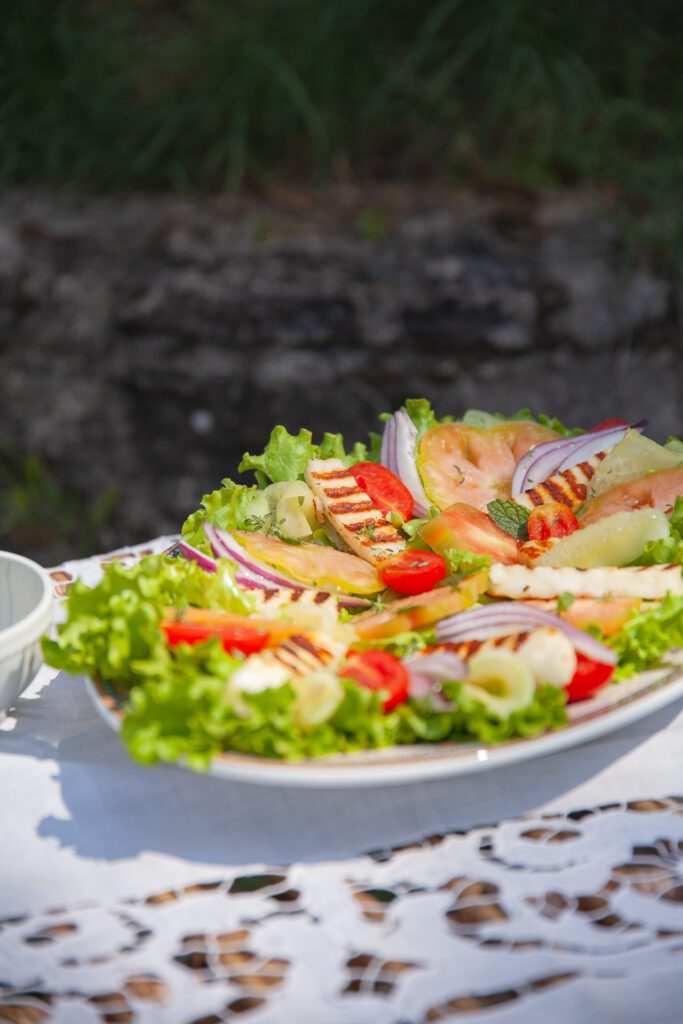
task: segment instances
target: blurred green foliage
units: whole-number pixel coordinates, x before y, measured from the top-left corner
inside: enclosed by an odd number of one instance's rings
[[[109,490],[89,502],[72,487],[64,487],[40,457],[34,453],[26,454],[7,444],[0,443],[0,548],[18,551],[53,565],[63,558],[72,558],[86,555],[102,546],[103,538],[102,532],[112,521],[118,497],[114,490]]]
[[[611,184],[633,210],[646,211],[654,237],[683,238],[680,203],[683,186],[683,77],[679,69],[683,29],[683,6],[676,0],[625,3],[606,0],[589,6],[569,0],[226,0],[96,0],[23,0],[5,5],[0,26],[0,183],[53,182],[112,188],[232,189],[273,175],[318,180],[343,173],[358,177],[435,177],[457,182],[532,187],[587,181]]]

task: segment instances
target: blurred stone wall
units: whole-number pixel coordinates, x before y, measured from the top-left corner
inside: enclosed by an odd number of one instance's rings
[[[374,191],[341,189],[318,196],[283,191],[236,205],[151,196],[92,199],[16,194],[0,198],[0,440],[43,455],[64,483],[92,496],[113,485],[121,495],[112,543],[137,540],[175,527],[205,492],[234,471],[242,450],[260,450],[273,423],[343,431],[351,439],[363,437],[381,411],[395,407],[408,395],[427,395],[442,414],[473,406],[509,412],[524,404],[585,426],[610,416],[649,417],[655,436],[683,430],[680,307],[675,281],[638,259],[627,259],[598,196],[582,193],[485,197],[434,190],[387,188]]]

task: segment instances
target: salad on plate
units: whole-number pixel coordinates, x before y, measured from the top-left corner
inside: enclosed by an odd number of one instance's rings
[[[88,675],[115,700],[126,748],[142,763],[175,762],[202,770],[226,753],[292,761],[409,745],[493,745],[561,730],[568,724],[573,703],[594,701],[640,672],[662,665],[683,640],[683,442],[671,437],[663,446],[645,436],[646,423],[610,420],[584,430],[523,410],[511,417],[474,410],[439,419],[425,399],[410,399],[396,412],[382,416],[381,431],[349,447],[340,434],[291,433],[276,425],[262,454],[244,454],[238,480],[226,479],[185,522],[175,552],[144,557],[131,568],[111,563],[97,586],[72,585],[57,638],[43,640],[46,661],[70,673]]]

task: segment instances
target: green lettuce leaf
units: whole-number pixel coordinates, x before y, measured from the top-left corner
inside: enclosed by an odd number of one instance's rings
[[[371,432],[369,446],[357,441],[347,453],[342,434],[325,433],[319,445],[314,444],[312,432],[303,428],[296,435],[290,434],[284,426],[275,426],[263,454],[257,455],[245,453],[238,468],[239,473],[254,471],[260,486],[264,486],[269,482],[283,482],[302,479],[307,462],[313,458],[339,458],[346,467],[362,461],[379,461],[381,435]]]
[[[652,667],[673,647],[683,647],[683,597],[668,595],[662,603],[654,607],[632,615],[620,632],[606,641],[617,653],[620,661],[614,678],[622,679]]]
[[[448,566],[449,575],[453,575],[460,578],[471,575],[482,570],[488,570],[492,563],[492,557],[484,554],[478,554],[473,552],[451,548],[444,553]]]
[[[566,723],[565,691],[551,686],[540,687],[531,703],[502,721],[478,702],[460,693],[459,683],[445,684],[443,693],[456,703],[452,709],[437,712],[428,701],[408,701],[387,714],[382,711],[382,694],[363,688],[351,680],[342,680],[344,695],[337,709],[328,721],[307,729],[296,724],[291,713],[296,694],[290,684],[242,696],[251,709],[248,717],[239,717],[225,699],[225,684],[236,664],[214,640],[210,644],[180,648],[170,671],[160,677],[151,663],[148,678],[131,692],[121,734],[132,756],[145,763],[181,760],[190,767],[203,770],[220,751],[232,750],[264,757],[289,760],[403,744],[446,741],[494,743],[517,736],[531,736]]]
[[[638,566],[645,566],[659,564],[679,564],[683,566],[683,499],[678,496],[669,520],[669,535],[661,540],[648,542],[641,556],[631,564]]]
[[[251,516],[251,507],[260,493],[257,486],[250,487],[225,479],[219,489],[203,496],[201,507],[187,517],[181,528],[182,537],[188,543],[210,554],[210,546],[204,534],[203,524],[206,520],[219,528],[231,531],[237,529],[249,529],[248,522]]]
[[[130,686],[139,676],[139,664],[151,661],[158,666],[161,675],[168,670],[172,659],[159,626],[165,607],[183,608],[189,606],[221,609],[241,615],[252,611],[251,600],[234,584],[232,563],[221,559],[217,573],[207,573],[194,562],[154,555],[146,557],[130,568],[117,563],[106,566],[102,580],[93,589],[78,580],[70,588],[66,603],[66,621],[57,628],[57,639],[43,639],[43,649],[46,663],[73,674],[98,675]]]
[[[472,409],[466,411],[461,421],[467,425],[484,429],[488,429],[501,423],[510,421],[533,422],[545,426],[563,436],[576,436],[585,432],[580,428],[568,428],[559,419],[542,414],[535,416],[529,408],[523,408],[510,415],[506,415],[502,413],[490,413],[482,410]]]
[[[530,514],[529,510],[511,500],[495,499],[487,504],[486,508],[491,519],[498,527],[519,541],[528,540],[528,521]]]

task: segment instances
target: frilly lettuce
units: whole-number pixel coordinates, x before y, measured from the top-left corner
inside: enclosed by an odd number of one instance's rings
[[[552,686],[540,687],[532,703],[502,721],[478,702],[460,693],[459,684],[445,684],[444,693],[455,702],[452,710],[435,711],[427,701],[410,701],[385,715],[380,694],[364,689],[351,680],[341,680],[345,695],[336,711],[326,722],[306,729],[297,724],[292,713],[295,697],[294,687],[287,685],[241,696],[250,709],[250,716],[240,716],[225,700],[225,683],[236,663],[214,643],[194,648],[179,648],[170,672],[165,667],[162,675],[153,672],[143,683],[132,690],[121,734],[132,756],[145,763],[184,761],[190,768],[205,769],[220,751],[236,751],[268,758],[291,760],[405,744],[446,741],[495,743],[513,737],[532,736],[566,723],[564,691]]]
[[[370,446],[357,441],[347,453],[342,434],[325,433],[320,444],[314,444],[312,432],[303,428],[296,434],[290,434],[284,426],[276,426],[272,431],[268,442],[262,454],[256,456],[246,452],[238,468],[239,473],[254,471],[259,485],[263,487],[269,482],[282,482],[302,479],[307,462],[311,459],[339,458],[347,466],[363,461],[378,461],[381,438],[376,434],[370,434]]]
[[[158,625],[165,607],[183,608],[189,606],[212,608],[243,614],[251,611],[251,601],[234,583],[231,563],[221,560],[218,573],[207,573],[193,562],[153,554],[128,568],[116,563],[106,566],[102,580],[93,589],[78,580],[71,586],[66,603],[67,620],[58,627],[56,640],[44,638],[43,647],[46,663],[74,674],[97,675],[130,685],[139,677],[139,664],[151,662],[158,666],[161,675],[169,669],[171,657]]]
[[[677,597],[669,594],[662,603],[646,610],[632,615],[620,632],[606,641],[617,653],[619,660],[616,678],[621,679],[652,667],[673,647],[683,647],[683,597]]]
[[[227,530],[248,529],[251,515],[251,507],[260,493],[257,486],[247,486],[236,483],[229,479],[224,479],[220,488],[203,496],[200,508],[189,516],[183,524],[181,531],[184,541],[210,554],[210,548],[203,529],[204,522],[208,521],[218,528]]]
[[[632,565],[643,566],[659,564],[678,564],[683,565],[683,500],[679,497],[676,501],[669,520],[669,536],[657,541],[651,541],[646,546],[642,554]]]
[[[460,422],[470,426],[485,429],[496,426],[504,422],[514,421],[533,422],[549,428],[563,436],[576,436],[585,432],[580,428],[568,428],[558,419],[544,414],[534,415],[529,408],[523,408],[510,415],[506,415],[502,413],[490,413],[482,410],[474,409],[467,410]]]

